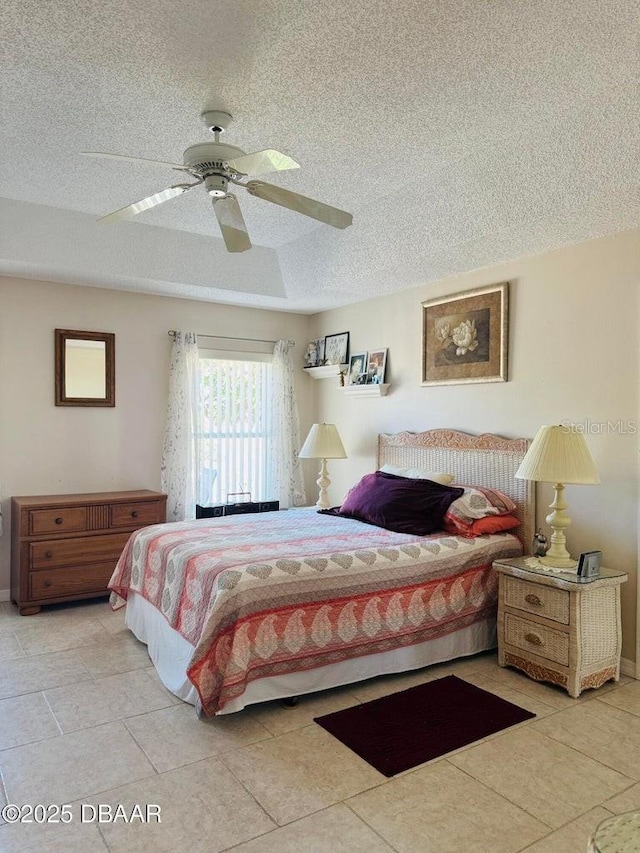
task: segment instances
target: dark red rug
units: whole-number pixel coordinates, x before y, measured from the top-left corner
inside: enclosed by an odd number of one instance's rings
[[[450,675],[370,702],[316,718],[317,723],[384,775],[389,777],[526,720],[535,717],[534,714],[459,678]]]

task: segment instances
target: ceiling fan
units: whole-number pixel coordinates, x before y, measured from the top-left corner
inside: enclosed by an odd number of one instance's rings
[[[161,191],[101,217],[98,221],[112,222],[134,216],[202,185],[212,198],[213,208],[228,252],[244,252],[252,247],[237,198],[229,189],[229,185],[241,187],[254,196],[300,213],[342,230],[352,224],[352,214],[261,180],[244,180],[250,176],[298,168],[299,164],[286,155],[271,148],[248,154],[236,147],[222,143],[218,140],[232,121],[231,114],[217,110],[205,110],[201,116],[209,130],[214,134],[215,141],[194,144],[185,150],[182,164],[100,152],[81,152],[85,156],[125,160],[163,166],[182,171],[197,179],[194,183],[177,183]]]

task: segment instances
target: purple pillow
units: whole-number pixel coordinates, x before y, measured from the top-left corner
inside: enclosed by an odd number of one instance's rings
[[[355,519],[397,532],[416,535],[425,535],[441,529],[444,516],[452,502],[461,496],[465,490],[461,488],[445,486],[430,480],[412,479],[377,471],[363,477],[348,493],[341,507],[324,512]]]

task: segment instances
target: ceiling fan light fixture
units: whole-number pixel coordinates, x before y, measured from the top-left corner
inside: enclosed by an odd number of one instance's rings
[[[218,198],[225,198],[227,194],[228,179],[222,175],[211,175],[205,179],[205,186],[206,190],[211,197],[215,199]]]
[[[206,109],[201,113],[201,117],[209,131],[215,134],[225,133],[224,132],[232,121],[232,116],[225,111],[212,109]]]

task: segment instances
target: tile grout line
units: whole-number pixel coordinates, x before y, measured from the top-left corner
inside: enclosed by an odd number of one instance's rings
[[[526,851],[532,849],[542,841],[547,839],[556,832],[560,832],[568,827],[573,823],[579,820],[585,816],[591,811],[601,808],[605,811],[609,811],[606,807],[601,804],[592,807],[586,811],[575,817],[558,827],[552,830],[550,834],[539,840],[516,852],[517,853],[526,853]],[[609,812],[610,816],[614,813]]]
[[[549,825],[546,821],[532,813],[524,806],[511,800],[508,796],[493,788],[489,783],[479,779],[470,772],[463,768],[459,767],[445,759],[450,766],[460,771],[473,781],[481,785],[486,789],[503,799],[511,805],[520,810],[539,823],[549,828],[549,832],[537,841],[543,840],[546,836],[555,831],[554,827]]]
[[[613,708],[619,711],[621,711],[634,717],[640,717],[640,709],[636,712],[627,708],[623,708],[610,702],[607,702],[605,698],[601,697],[596,697],[593,701],[597,702],[609,709]],[[608,692],[614,692],[613,690]]]
[[[280,827],[277,821],[266,809],[259,801],[256,797],[244,784],[234,771],[224,761],[222,755],[220,756],[215,756],[214,759],[219,761],[232,776],[255,803],[268,819],[274,824],[274,828],[266,833],[262,833],[253,837],[256,838],[266,835]],[[210,759],[202,759],[205,760],[212,760]]]
[[[3,806],[9,803],[8,794],[3,771],[1,764],[0,767],[0,802]],[[0,824],[0,826],[5,824],[3,820]]]
[[[636,779],[616,768],[607,764],[602,760],[595,758],[587,753],[582,751],[576,747],[561,740],[553,735],[553,733],[538,731],[537,733],[545,737],[547,737],[555,743],[559,744],[566,748],[571,750],[581,756],[597,763],[602,767],[612,771],[631,781],[631,785],[626,787],[625,790],[634,785],[640,783],[640,776]]]
[[[354,795],[354,796],[340,802],[353,814],[379,838],[396,853],[399,853],[398,848],[389,840],[385,838],[372,826],[368,822],[365,818],[357,813],[350,805],[348,801],[359,795]]]
[[[16,640],[18,644],[18,645],[22,651],[25,658],[28,657],[26,650],[20,640],[19,634],[19,630],[14,630],[12,631],[12,635]]]
[[[597,807],[601,807],[606,808],[603,804],[614,797],[623,793],[638,784],[640,780],[635,780],[620,771],[610,767],[575,748],[550,736],[549,739],[569,749],[582,757],[595,762],[607,770],[611,770],[629,781],[630,784],[601,802],[593,804],[587,811]],[[510,799],[509,796],[495,789],[487,782],[477,778],[470,772],[463,768],[459,767],[451,762],[447,762],[456,767],[470,777],[517,807],[528,813],[535,819],[542,823],[547,824],[543,819],[532,814],[523,806]],[[546,733],[540,732],[536,732],[544,737]],[[557,828],[551,827],[552,831],[556,831]],[[579,815],[570,820],[576,820]],[[585,811],[580,814],[585,814]],[[529,721],[530,723],[535,721]]]
[[[99,823],[98,822],[97,827],[99,836],[104,846],[107,851],[111,851],[112,848],[110,846],[105,836]]]
[[[142,752],[145,756],[153,768],[156,775],[158,776],[163,775],[157,768],[151,758],[147,753],[143,746],[137,739],[134,734],[130,729],[126,721],[129,718],[123,718],[118,722],[122,722],[126,730],[134,742]],[[160,710],[165,710],[163,709],[157,709]]]
[[[77,662],[84,670],[89,677],[78,680],[74,680],[61,685],[54,685],[47,687],[41,687],[30,689],[15,693],[10,693],[6,695],[0,695],[0,701],[12,699],[37,693],[43,693],[47,690],[57,689],[61,687],[70,687],[95,681],[93,676],[79,657]],[[23,659],[8,661],[9,664],[17,664],[15,663],[25,664],[37,656],[27,656]],[[69,650],[63,650],[59,652],[51,652],[46,654],[66,654]],[[2,667],[0,664],[0,676],[2,673]]]
[[[136,784],[159,776],[154,766],[148,759],[145,752],[141,751],[151,767],[153,773],[123,784],[114,785],[109,788],[92,791],[84,795],[80,798],[73,799],[68,802],[81,802],[85,799],[90,798],[94,798],[106,793],[131,784]],[[124,726],[122,720],[114,720],[100,725],[103,726],[122,726],[127,735],[134,741],[136,747],[140,749],[139,745],[133,737],[126,726]],[[12,747],[9,749],[19,749],[31,746],[35,744],[31,743],[16,747]],[[65,733],[68,735],[74,735],[80,732],[88,731],[91,729],[84,729],[73,732]],[[53,742],[57,738],[51,738],[44,741],[34,742],[40,744],[50,741]],[[0,783],[3,783],[3,774],[2,767],[0,764]],[[90,728],[99,728],[97,726]],[[66,736],[63,733],[62,737]],[[1,759],[2,753],[0,754]]]
[[[42,694],[43,698],[58,728],[59,732],[59,736],[63,736],[65,734],[62,729],[61,725],[49,701],[45,691],[43,689]]]
[[[105,720],[65,731],[62,731],[62,736],[76,734],[80,732],[92,730],[112,723],[126,723],[126,719],[133,719],[157,711],[161,711],[176,707],[181,707],[170,702],[170,703],[159,708],[149,709],[133,714],[129,714],[126,716],[118,716]],[[62,685],[63,688],[69,686],[77,686],[76,685]],[[81,682],[78,684],[85,684],[88,682]],[[59,689],[57,688],[47,688],[50,689]],[[58,721],[56,716],[56,723]],[[126,727],[128,732],[128,727]]]
[[[351,796],[353,797],[371,790],[382,787],[394,780],[385,777],[371,765],[339,741],[336,738],[336,742],[362,763],[376,772],[383,779],[380,783],[369,785]],[[277,827],[286,826],[304,818],[325,810],[331,806],[341,802],[344,803],[344,799],[320,808],[284,824],[279,824],[275,818],[256,800],[265,813],[273,820]],[[256,745],[265,743],[269,740],[275,740],[286,737],[295,732],[299,732],[314,726],[315,720],[310,723],[297,729],[295,729],[278,735],[274,735],[271,739],[266,739],[256,742]],[[221,761],[253,799],[256,799],[255,795],[246,787],[242,781],[233,770],[224,760],[225,755],[229,752],[218,755]],[[246,744],[248,748],[255,744]],[[239,749],[244,749],[244,746]]]

